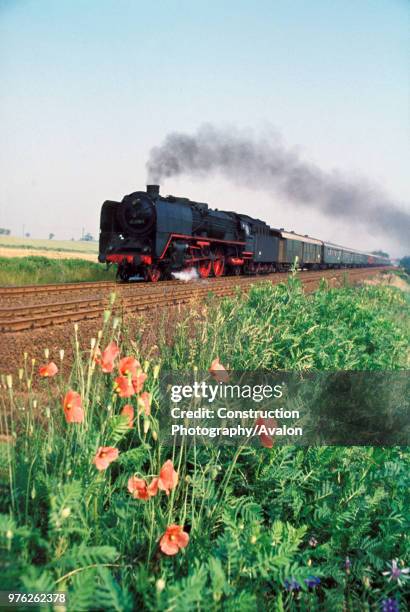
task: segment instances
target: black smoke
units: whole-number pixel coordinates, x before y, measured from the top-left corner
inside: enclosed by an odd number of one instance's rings
[[[217,172],[238,185],[270,193],[283,195],[293,204],[317,210],[326,215],[344,220],[349,225],[358,222],[366,226],[371,232],[388,235],[401,244],[408,244],[410,233],[410,215],[399,207],[396,202],[379,188],[361,179],[351,179],[336,171],[326,173],[314,164],[302,160],[296,152],[286,148],[277,135],[271,132],[267,137],[261,138],[232,129],[219,129],[210,125],[202,125],[195,134],[170,133],[161,145],[152,149],[147,165],[149,182],[160,183],[163,179],[183,174],[188,175],[204,176]]]

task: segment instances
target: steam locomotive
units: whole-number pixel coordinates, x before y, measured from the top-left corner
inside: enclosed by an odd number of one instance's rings
[[[365,253],[313,238],[271,227],[264,222],[246,215],[212,209],[205,203],[170,195],[161,197],[159,185],[148,185],[145,191],[138,191],[125,196],[121,202],[107,200],[102,205],[100,222],[99,261],[117,265],[117,279],[127,281],[134,276],[142,276],[147,280],[154,282],[172,277],[171,273],[195,267],[200,277],[249,274],[254,275],[288,270],[297,258],[299,267],[306,269],[376,266],[391,264],[387,258]]]

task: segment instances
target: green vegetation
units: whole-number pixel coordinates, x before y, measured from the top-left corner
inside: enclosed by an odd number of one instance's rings
[[[400,260],[400,264],[403,268],[406,273],[409,274],[410,274],[410,256],[405,256]]]
[[[239,293],[236,299],[227,299],[210,308],[205,318],[196,312],[178,325],[172,344],[162,343],[162,355],[170,369],[189,369],[195,366],[201,371],[208,369],[209,355],[218,355],[222,363],[229,365],[230,369],[241,371],[263,369],[299,370],[309,368],[321,370],[366,370],[407,368],[410,334],[409,298],[398,289],[375,286],[357,288],[348,286],[341,289],[327,289],[326,284],[318,291],[306,297],[296,280],[290,279],[287,285],[273,286],[267,283],[252,289],[248,297]]]
[[[15,248],[24,249],[22,248],[31,249],[74,252],[98,253],[98,242],[78,241],[41,239],[23,238],[0,235],[0,247]]]
[[[53,259],[45,257],[34,256],[10,258],[6,257],[0,257],[0,286],[24,285],[33,284],[62,283],[87,281],[110,280],[115,277],[115,272],[112,268],[107,272],[102,264],[94,263],[86,260],[78,259]]]
[[[259,368],[383,370],[407,367],[410,313],[408,297],[396,289],[376,286],[330,290],[323,286],[315,293],[305,296],[294,278],[287,285],[254,287],[250,292],[215,304],[212,299],[178,323],[172,340],[159,333],[160,359],[150,360],[148,347],[142,355],[143,337],[133,342],[107,311],[103,331],[87,353],[77,353],[71,373],[61,374],[64,363],[55,358],[61,372],[42,381],[28,360],[19,379],[4,379],[3,411],[12,443],[3,443],[2,484],[0,502],[1,588],[45,592],[68,591],[68,611],[96,610],[230,611],[404,610],[409,592],[405,564],[409,565],[410,452],[408,448],[275,447],[163,446],[158,441],[158,413],[170,408],[159,404],[158,384],[163,370],[193,368],[208,369],[215,356],[235,370],[255,370]],[[119,363],[114,344],[101,357],[96,349],[114,341],[121,346],[121,356],[131,355],[140,361],[147,380],[135,362]],[[180,526],[189,537],[178,535],[166,534],[170,525]],[[120,414],[126,404],[132,404],[136,421],[130,429],[130,412]],[[160,469],[170,460],[179,476],[177,483],[172,473]],[[160,490],[152,491],[154,476],[163,478]],[[132,397],[120,397],[132,383]],[[80,395],[64,396],[70,388]],[[102,456],[100,447],[112,447]]]

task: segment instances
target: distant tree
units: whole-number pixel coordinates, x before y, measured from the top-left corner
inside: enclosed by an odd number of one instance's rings
[[[375,250],[377,251],[372,251],[372,254],[377,256],[389,258],[389,254],[381,250]]]
[[[26,234],[25,232],[25,237],[28,238],[32,235],[28,232]]]
[[[49,240],[52,240],[54,238],[55,234],[53,233],[49,233]]]
[[[10,230],[5,228],[0,228],[0,235],[8,235],[10,234]]]
[[[92,241],[94,240],[93,236],[89,233],[84,234],[81,240],[86,241]]]
[[[410,256],[404,256],[400,261],[400,266],[402,266],[409,275],[410,273]]]

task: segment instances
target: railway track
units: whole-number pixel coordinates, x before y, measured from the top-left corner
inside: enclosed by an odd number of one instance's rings
[[[0,297],[13,296],[20,296],[38,294],[44,293],[48,294],[57,292],[60,293],[76,291],[81,291],[97,289],[104,289],[118,286],[118,284],[113,281],[96,281],[92,282],[84,282],[52,284],[35,285],[0,287]]]
[[[79,283],[63,285],[52,285],[0,288],[0,296],[27,296],[42,293],[52,294],[79,291],[83,292],[105,291],[105,295],[61,300],[39,304],[30,304],[14,305],[0,308],[0,332],[14,332],[85,320],[100,317],[105,310],[109,309],[122,316],[126,313],[140,313],[152,308],[173,306],[186,304],[195,300],[203,300],[211,293],[216,296],[223,297],[233,295],[238,287],[246,290],[253,284],[269,280],[274,284],[282,282],[289,275],[286,273],[277,273],[272,275],[257,277],[228,277],[203,280],[193,283],[186,283],[179,281],[171,281],[155,285],[144,283],[132,285],[123,285],[112,282]],[[346,272],[351,280],[364,275],[369,276],[386,268],[359,268],[347,270],[328,270],[299,273],[299,278],[308,289],[324,278],[342,278]],[[110,289],[117,293],[115,302],[111,304]]]

